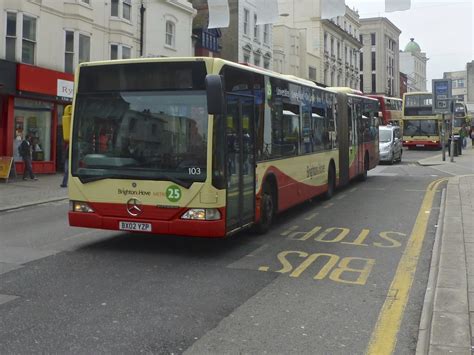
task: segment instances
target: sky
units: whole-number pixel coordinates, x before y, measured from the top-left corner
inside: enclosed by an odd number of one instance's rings
[[[466,63],[474,60],[474,0],[411,0],[411,6],[410,10],[387,13],[384,12],[385,0],[345,0],[347,6],[357,9],[361,18],[376,17],[386,17],[402,31],[399,40],[400,50],[404,49],[410,38],[414,38],[429,59],[427,63],[427,89],[431,90],[431,80],[442,78],[444,72],[466,70]]]

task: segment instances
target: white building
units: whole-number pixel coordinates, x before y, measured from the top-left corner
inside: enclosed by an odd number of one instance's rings
[[[467,101],[467,70],[462,71],[444,72],[442,77],[445,79],[451,79],[452,83],[452,96],[458,101],[462,101],[466,103]]]
[[[360,90],[365,93],[382,94],[393,97],[400,97],[399,36],[401,32],[393,23],[386,18],[380,17],[376,18],[368,18],[360,20],[360,38],[363,44],[361,51],[360,66]]]
[[[346,86],[359,89],[359,51],[361,47],[359,40],[359,14],[346,6],[346,15],[327,20],[321,20],[321,1],[305,0],[279,0],[279,10],[282,15],[287,15],[280,17],[279,23],[274,26],[280,33],[278,38],[275,33],[274,47],[280,52],[275,52],[275,65],[277,70],[283,72],[288,69],[290,74],[300,73],[299,76],[330,86]]]
[[[221,41],[222,45],[221,58],[240,63],[247,63],[267,69],[272,69],[273,63],[272,26],[269,24],[257,25],[257,13],[256,0],[229,0],[230,20],[229,28],[221,28]]]
[[[72,73],[77,64],[83,61],[89,61],[146,56],[189,56],[193,54],[191,34],[192,30],[192,19],[196,12],[187,0],[154,0],[141,3],[136,1],[126,0],[95,1],[91,0],[22,0],[0,0],[1,16],[7,25],[0,28],[0,58],[66,72]],[[143,31],[140,29],[143,21]]]
[[[408,82],[407,92],[420,91],[427,91],[426,64],[428,60],[426,53],[422,52],[420,46],[411,38],[409,43],[406,45],[405,50],[399,53],[400,59],[400,71],[407,74]]]

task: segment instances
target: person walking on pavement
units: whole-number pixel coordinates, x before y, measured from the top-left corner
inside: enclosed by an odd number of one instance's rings
[[[31,141],[32,139],[31,135],[27,134],[22,142],[18,148],[19,153],[24,163],[24,169],[23,180],[27,180],[27,176],[28,176],[33,180],[38,180],[35,176],[32,169],[32,145]]]
[[[60,186],[60,187],[65,188],[68,186],[68,159],[69,143],[67,142],[65,143],[64,152],[65,156],[64,165],[64,173],[62,182]]]
[[[474,126],[471,126],[469,132],[469,136],[471,139],[472,148],[474,148]]]
[[[462,145],[462,148],[465,149],[467,144],[467,131],[466,126],[467,125],[463,124],[460,130],[460,137]]]

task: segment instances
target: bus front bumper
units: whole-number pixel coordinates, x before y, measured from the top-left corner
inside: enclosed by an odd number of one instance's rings
[[[420,147],[418,148],[427,147],[437,148],[441,147],[441,142],[438,140],[421,140],[419,141],[403,141],[403,146],[406,147]]]
[[[170,220],[154,220],[134,218],[118,217],[102,216],[96,213],[75,212],[69,211],[68,216],[70,226],[99,229],[116,230],[150,234],[161,235],[170,235],[214,238],[225,237],[226,233],[225,218],[225,214],[221,210],[221,219],[213,221],[193,220],[176,219]],[[149,228],[151,230],[128,230],[121,228],[122,222],[131,224],[130,225]]]

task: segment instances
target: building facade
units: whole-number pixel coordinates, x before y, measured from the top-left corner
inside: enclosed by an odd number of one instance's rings
[[[471,121],[471,125],[474,125],[474,60],[472,61],[467,63],[466,66],[466,70],[467,76],[466,74],[467,88],[466,103],[469,111],[473,119]]]
[[[408,92],[421,91],[427,91],[427,85],[426,66],[428,59],[426,53],[422,52],[420,46],[411,38],[409,43],[406,46],[404,50],[399,53],[400,59],[400,71],[407,74],[408,82]]]
[[[458,101],[467,102],[467,71],[466,70],[462,71],[444,72],[443,75],[443,79],[450,79],[452,82],[452,96]]]
[[[399,37],[401,32],[399,28],[386,18],[380,17],[376,18],[368,18],[360,20],[360,39],[363,44],[360,57],[360,90],[366,93],[386,95],[392,97],[400,97]]]
[[[0,0],[0,16],[4,25],[0,27],[0,72],[10,74],[0,76],[0,155],[14,157],[17,172],[23,171],[23,164],[16,148],[27,133],[34,137],[33,170],[37,173],[51,173],[62,169],[64,156],[62,140],[62,115],[65,105],[70,104],[73,94],[73,74],[78,64],[87,61],[129,58],[141,56],[181,56],[192,55],[192,19],[196,11],[187,0],[155,0],[144,2],[134,2],[128,0],[93,1],[89,0]]]
[[[272,69],[273,63],[272,24],[257,25],[257,13],[256,0],[229,0],[230,22],[228,28],[220,28],[222,48],[220,53],[220,57],[235,62],[246,63],[267,69]]]
[[[277,70],[289,74],[301,73],[298,76],[329,86],[347,86],[358,90],[359,84],[359,51],[361,47],[359,40],[359,17],[358,13],[346,6],[346,14],[329,20],[321,20],[321,1],[301,0],[279,0],[280,21],[275,25],[274,48],[276,49],[275,56],[275,65]]]

